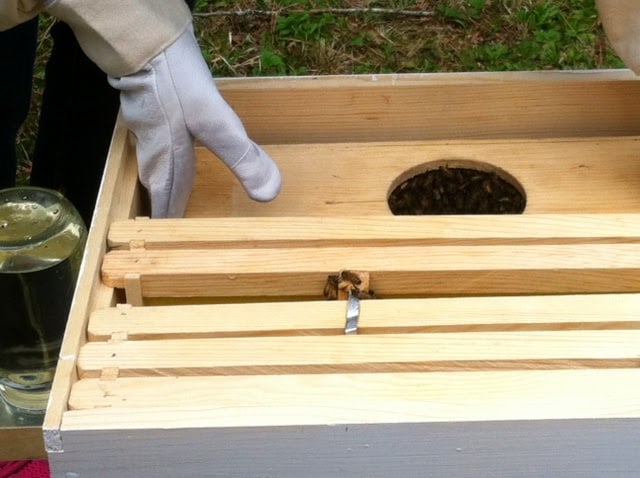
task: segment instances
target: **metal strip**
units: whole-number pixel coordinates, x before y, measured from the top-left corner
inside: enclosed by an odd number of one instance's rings
[[[353,289],[349,291],[347,303],[347,313],[345,327],[345,334],[357,334],[358,330],[358,325],[360,314],[360,301],[358,295],[358,291]]]

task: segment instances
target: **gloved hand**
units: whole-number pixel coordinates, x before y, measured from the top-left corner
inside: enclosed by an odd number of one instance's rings
[[[219,93],[191,29],[187,28],[175,42],[154,58],[138,73],[116,78],[109,77],[110,84],[121,91],[121,109],[128,126],[137,139],[137,155],[140,180],[147,189],[151,200],[151,217],[183,217],[193,184],[195,170],[194,137],[200,141],[226,164],[240,181],[249,196],[256,201],[270,201],[280,192],[281,178],[277,165],[265,152],[249,138],[239,118]]]
[[[635,72],[636,74],[640,74],[640,2],[637,0],[595,0],[603,26],[608,39],[618,56],[625,62],[626,66]]]

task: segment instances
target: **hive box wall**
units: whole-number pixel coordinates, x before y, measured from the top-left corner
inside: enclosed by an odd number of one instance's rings
[[[538,226],[508,225],[489,219],[483,226],[468,219],[449,218],[427,233],[428,220],[399,221],[398,237],[380,235],[389,216],[382,195],[400,172],[382,154],[373,166],[383,164],[378,195],[358,212],[382,223],[369,236],[355,240],[354,248],[374,239],[377,257],[390,245],[427,248],[473,245],[472,233],[497,250],[506,243],[568,248],[602,251],[590,268],[595,302],[582,295],[560,297],[556,303],[518,289],[514,302],[498,297],[440,297],[441,319],[457,307],[478,312],[485,320],[465,324],[460,308],[452,323],[433,324],[434,300],[412,289],[408,297],[382,299],[391,310],[410,310],[418,322],[388,331],[390,312],[379,314],[380,350],[392,339],[400,350],[417,354],[410,361],[374,360],[367,350],[358,357],[354,339],[374,340],[371,335],[340,336],[341,318],[300,335],[307,344],[316,339],[331,361],[312,371],[305,362],[293,370],[258,348],[296,341],[294,332],[259,331],[255,355],[268,374],[234,362],[211,366],[207,351],[219,344],[240,344],[244,338],[213,330],[209,320],[171,329],[176,319],[165,321],[170,330],[135,333],[121,328],[98,333],[92,328],[99,309],[126,315],[128,296],[137,295],[144,311],[175,312],[197,318],[179,307],[220,307],[218,300],[188,304],[184,297],[151,307],[146,275],[127,274],[125,287],[110,287],[103,280],[103,260],[115,245],[107,239],[114,224],[147,214],[143,192],[137,182],[133,143],[120,121],[114,138],[43,430],[54,478],[130,476],[504,476],[629,476],[640,473],[637,449],[640,397],[635,349],[637,273],[625,258],[634,257],[639,242],[634,190],[640,109],[640,84],[628,70],[595,72],[535,72],[220,80],[221,90],[245,122],[250,134],[294,170],[297,152],[307,148],[312,159],[353,152],[400,148],[417,155],[402,167],[422,162],[418,155],[432,150],[434,158],[453,150],[465,155],[480,151],[519,151],[525,158],[527,148],[578,148],[593,156],[593,169],[602,157],[622,167],[608,177],[620,185],[617,215],[609,215],[608,202],[593,200],[589,210],[561,210],[535,186],[541,181],[526,179],[541,168],[522,168],[522,177],[538,210],[529,216]],[[296,209],[285,189],[284,200],[261,209],[246,201],[209,154],[199,150],[201,169],[187,215],[192,219],[274,220],[271,226],[290,222],[289,236],[250,238],[250,249],[293,245],[311,250],[348,240],[350,228],[336,225],[336,236],[296,238],[296,228],[311,217],[350,220],[353,209],[327,208],[322,190],[307,189],[312,199]],[[243,250],[238,238],[208,238],[197,248]],[[162,356],[136,353],[137,350],[185,350],[174,363]],[[152,240],[123,240],[123,249],[153,251]],[[300,312],[277,313],[287,329],[299,329]],[[170,227],[180,232],[178,252],[191,237],[179,222]],[[562,228],[564,214],[581,226],[577,234]],[[570,286],[582,263],[568,267],[563,284]],[[599,290],[618,278],[625,290]],[[305,311],[320,303],[296,297]],[[431,347],[403,347],[419,339]],[[369,193],[364,179],[354,195]],[[283,217],[293,209],[301,224]],[[331,340],[345,355],[332,356]],[[105,356],[94,355],[105,347],[117,348]],[[362,303],[363,319],[375,308]],[[118,361],[131,350],[132,363]],[[468,348],[453,346],[460,339],[468,341]],[[528,343],[524,359],[516,352]],[[559,292],[580,294],[580,287]],[[265,315],[255,309],[247,318]],[[217,176],[219,188],[208,189]],[[485,269],[485,279],[497,275]],[[153,364],[136,363],[136,356]]]

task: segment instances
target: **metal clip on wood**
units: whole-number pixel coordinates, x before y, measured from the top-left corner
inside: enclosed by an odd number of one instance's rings
[[[327,299],[334,300],[347,300],[347,314],[345,326],[345,334],[356,334],[358,330],[358,324],[360,313],[360,299],[365,298],[373,298],[376,296],[369,289],[369,273],[365,272],[346,270],[342,270],[336,275],[332,275],[328,276],[324,291],[324,295]]]
[[[360,300],[358,295],[359,293],[357,289],[351,289],[348,296],[347,303],[347,311],[345,327],[345,334],[357,334],[358,330],[358,324],[360,316]]]

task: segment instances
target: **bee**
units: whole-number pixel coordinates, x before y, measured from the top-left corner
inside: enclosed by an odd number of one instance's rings
[[[356,292],[359,299],[368,299],[375,298],[375,294],[368,287],[369,278],[367,273],[356,272],[348,270],[341,270],[338,275],[328,275],[323,291],[324,297],[329,300],[346,299],[350,292]]]
[[[352,271],[346,270],[342,270],[339,275],[339,279],[338,288],[342,290],[347,290],[358,289],[362,283],[360,276],[356,273]]]
[[[329,275],[326,282],[323,290],[323,294],[326,299],[331,300],[337,300],[338,296],[338,292],[339,276],[337,275]]]

